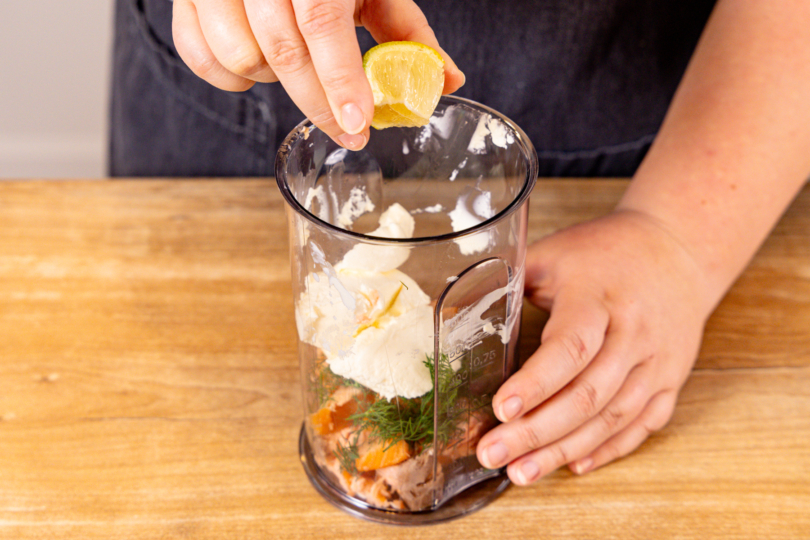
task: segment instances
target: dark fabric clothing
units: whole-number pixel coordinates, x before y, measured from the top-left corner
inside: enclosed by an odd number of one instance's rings
[[[715,0],[438,0],[417,2],[425,13],[441,44],[467,76],[467,83],[457,94],[497,109],[523,128],[538,150],[541,176],[631,176],[654,138]],[[171,37],[171,0],[117,0],[111,101],[109,173],[114,176],[271,176],[277,145],[303,117],[279,84],[258,84],[244,94],[220,91],[193,75],[178,56]],[[366,31],[357,30],[363,52],[375,44]]]

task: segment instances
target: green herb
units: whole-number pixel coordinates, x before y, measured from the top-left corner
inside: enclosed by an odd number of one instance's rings
[[[312,387],[317,403],[317,407],[323,406],[331,397],[340,385],[339,377],[332,373],[330,369],[324,364],[320,370],[313,376],[313,383]]]
[[[319,372],[314,377],[312,388],[317,402],[317,407],[321,407],[330,401],[336,390],[341,387],[356,387],[362,390],[367,390],[362,385],[353,380],[342,377],[336,374],[324,363]]]
[[[467,411],[459,402],[459,386],[456,382],[456,374],[447,355],[442,354],[438,366],[438,385],[435,381],[434,365],[431,357],[427,357],[425,364],[431,374],[431,379],[434,384],[434,388],[438,387],[440,399],[438,410],[438,440],[445,443],[462,430],[460,423]],[[433,390],[429,392],[431,413],[433,410]]]
[[[355,437],[355,441],[345,446],[339,444],[333,452],[343,469],[350,474],[355,475],[359,474],[356,467],[356,461],[359,457],[358,449]]]
[[[422,397],[413,399],[404,399],[396,398],[392,400],[379,399],[371,403],[363,410],[349,417],[350,421],[361,430],[366,430],[371,438],[388,442],[388,448],[403,440],[409,443],[431,443],[434,438],[434,389],[438,386],[439,396],[439,422],[437,439],[442,442],[448,442],[461,428],[459,424],[466,410],[462,407],[458,407],[458,388],[452,388],[455,373],[446,355],[441,355],[438,370],[438,385],[435,385],[434,363],[432,357],[426,356],[424,364],[429,371],[434,384],[432,389]]]
[[[370,437],[389,443],[386,449],[402,440],[409,442],[421,441],[432,434],[433,426],[432,403],[419,399],[410,400],[396,399],[391,401],[384,399],[379,399],[372,403],[364,410],[349,417],[355,426],[367,431]]]

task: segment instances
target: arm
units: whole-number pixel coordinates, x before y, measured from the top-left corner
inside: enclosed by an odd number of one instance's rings
[[[641,212],[658,221],[687,246],[705,276],[706,295],[718,301],[745,266],[810,173],[810,2],[799,0],[768,2],[753,0],[719,1],[655,142],[618,208]]]
[[[672,103],[659,135],[613,214],[555,233],[532,246],[527,259],[527,294],[532,301],[551,312],[539,348],[493,398],[493,408],[504,424],[487,433],[478,446],[478,459],[489,468],[507,464],[511,479],[525,485],[565,464],[582,474],[631,452],[651,434],[669,422],[678,395],[696,359],[706,319],[745,266],[810,173],[810,1],[719,0]]]

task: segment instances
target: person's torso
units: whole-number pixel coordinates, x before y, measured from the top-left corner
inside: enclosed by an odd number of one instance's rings
[[[606,176],[631,174],[655,135],[712,8],[715,0],[436,0],[418,1],[442,46],[466,75],[466,84],[456,94],[478,101],[505,114],[524,129],[539,152],[542,176]],[[278,84],[259,84],[250,91],[268,104],[276,117],[278,126],[276,145],[303,118]],[[171,2],[167,0],[124,0],[141,2],[144,14],[157,39],[176,55],[171,36]],[[363,52],[375,44],[369,34],[360,28],[358,34]]]

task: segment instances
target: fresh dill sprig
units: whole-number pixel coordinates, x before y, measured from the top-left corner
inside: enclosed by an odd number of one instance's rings
[[[333,453],[338,460],[342,468],[351,475],[355,475],[359,474],[356,467],[356,461],[359,457],[358,447],[357,447],[356,441],[345,445],[338,445]]]
[[[312,387],[318,407],[324,405],[330,398],[330,397],[339,386],[339,382],[337,381],[336,377],[325,364],[317,373],[313,375],[313,383]]]
[[[433,388],[423,396],[413,399],[396,398],[392,400],[379,399],[371,403],[364,409],[350,416],[349,420],[361,430],[365,430],[372,438],[387,442],[389,447],[403,440],[409,443],[432,444],[434,437],[434,405],[435,389],[438,385],[439,397],[439,427],[437,439],[442,442],[446,442],[460,430],[459,423],[464,411],[457,407],[458,387],[452,387],[455,373],[447,356],[442,354],[439,363],[439,383],[435,384],[434,364],[432,356],[427,355],[424,364],[430,373],[431,379],[434,383]]]
[[[397,399],[392,400],[380,399],[370,404],[363,410],[349,417],[355,426],[365,431],[374,439],[388,442],[388,447],[392,446],[403,439],[410,443],[421,441],[432,434],[433,426],[432,410],[427,410],[424,400],[418,399],[413,400]]]
[[[438,428],[437,439],[444,444],[453,437],[462,429],[460,422],[466,411],[463,407],[459,407],[459,386],[455,382],[455,372],[447,355],[441,354],[438,366],[438,384],[436,384],[434,371],[435,367],[432,359],[429,355],[424,363],[430,372],[434,388],[438,387],[440,399],[438,410]],[[431,413],[433,412],[433,389],[430,393],[430,405]],[[431,414],[431,421],[434,416]]]

